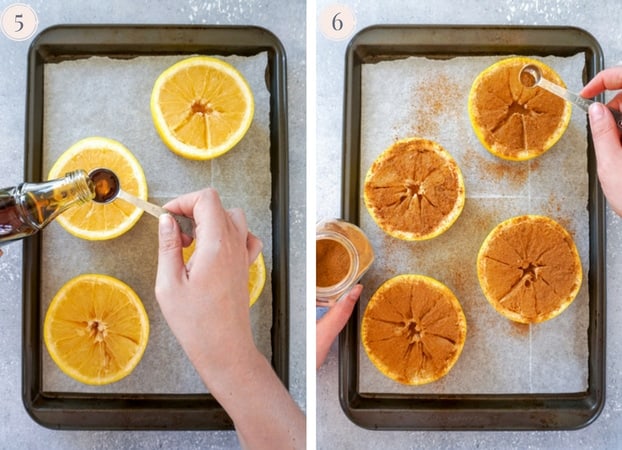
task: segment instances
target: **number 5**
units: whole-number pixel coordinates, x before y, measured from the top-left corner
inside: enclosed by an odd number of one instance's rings
[[[21,19],[23,18],[23,14],[16,14],[14,20],[15,23],[19,25],[15,31],[16,33],[21,31],[23,29],[24,25],[23,21],[17,19]]]

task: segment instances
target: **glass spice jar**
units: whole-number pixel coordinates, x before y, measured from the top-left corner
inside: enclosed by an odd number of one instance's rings
[[[355,225],[339,219],[326,219],[316,224],[316,306],[330,306],[335,303],[355,285],[369,268],[374,260],[374,252],[369,240],[362,230]]]

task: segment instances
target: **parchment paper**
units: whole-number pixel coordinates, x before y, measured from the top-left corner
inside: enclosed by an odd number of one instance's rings
[[[255,113],[251,127],[240,143],[226,154],[211,161],[191,161],[173,154],[161,141],[152,122],[149,104],[153,83],[162,71],[189,55],[138,57],[126,60],[97,57],[44,65],[44,175],[63,151],[79,140],[91,136],[103,136],[120,141],[137,157],[146,175],[150,201],[161,205],[181,194],[212,186],[218,189],[226,208],[240,207],[245,210],[250,229],[262,239],[267,278],[262,295],[250,310],[254,336],[260,350],[266,357],[271,358],[272,297],[270,276],[272,265],[271,187],[269,126],[270,94],[265,84],[266,52],[251,57],[210,55],[226,60],[237,68],[249,82],[255,98]],[[65,282],[81,273],[101,273],[117,277],[133,288],[142,299],[150,319],[150,338],[142,360],[129,376],[111,385],[94,387],[75,382],[60,371],[43,348],[43,391],[135,393],[201,393],[206,389],[168,327],[153,296],[157,259],[157,220],[144,213],[135,227],[122,236],[108,241],[90,242],[73,237],[54,222],[44,230],[41,289],[43,318],[53,296]]]
[[[570,125],[558,143],[544,155],[528,162],[507,162],[492,155],[481,145],[470,125],[467,108],[468,97],[472,82],[483,69],[506,56],[493,57],[459,57],[447,60],[434,60],[418,57],[362,65],[361,149],[361,187],[367,171],[376,157],[397,139],[418,136],[436,141],[452,154],[461,168],[465,181],[467,201],[460,218],[447,232],[432,240],[421,242],[400,241],[385,234],[373,221],[365,208],[361,192],[360,224],[369,237],[376,251],[376,262],[362,281],[365,287],[360,310],[361,317],[370,297],[385,280],[402,273],[421,273],[437,279],[447,285],[461,302],[467,321],[467,338],[462,354],[452,370],[437,382],[417,387],[405,386],[386,377],[375,368],[360,344],[360,393],[548,393],[585,391],[588,384],[588,336],[589,302],[587,286],[589,259],[587,144],[587,120],[584,112],[574,107]],[[482,293],[476,275],[476,258],[480,245],[492,228],[505,219],[521,214],[544,214],[556,220],[573,235],[582,260],[583,284],[577,297],[568,309],[555,319],[537,325],[524,325],[511,322],[494,311]],[[571,56],[538,58],[555,69],[571,90],[580,91],[585,54]]]

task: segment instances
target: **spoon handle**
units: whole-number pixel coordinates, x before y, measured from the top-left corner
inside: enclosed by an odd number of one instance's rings
[[[595,102],[591,100],[583,98],[578,95],[573,93],[558,85],[551,82],[544,78],[542,78],[537,85],[550,92],[578,106],[582,109],[587,112],[590,105]]]
[[[582,109],[587,112],[589,107],[594,101],[582,97],[569,91],[564,88],[541,77],[537,85],[550,92],[578,106]],[[622,131],[622,113],[612,108],[608,107],[614,117],[619,131]]]
[[[137,207],[142,209],[149,214],[155,217],[159,217],[164,214],[170,214],[177,222],[180,228],[181,232],[191,237],[194,237],[194,232],[195,224],[193,219],[180,215],[172,213],[164,208],[134,196],[120,189],[116,197],[128,202]]]

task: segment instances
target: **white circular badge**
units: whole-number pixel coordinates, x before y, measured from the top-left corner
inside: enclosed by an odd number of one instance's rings
[[[38,19],[34,10],[28,5],[20,3],[14,3],[5,8],[1,15],[0,24],[4,35],[13,40],[18,41],[22,41],[29,38],[36,32],[38,25]]]
[[[346,5],[334,4],[327,7],[320,13],[318,25],[323,35],[327,38],[333,40],[342,40],[350,36],[355,29],[356,21],[354,13],[350,7]]]

